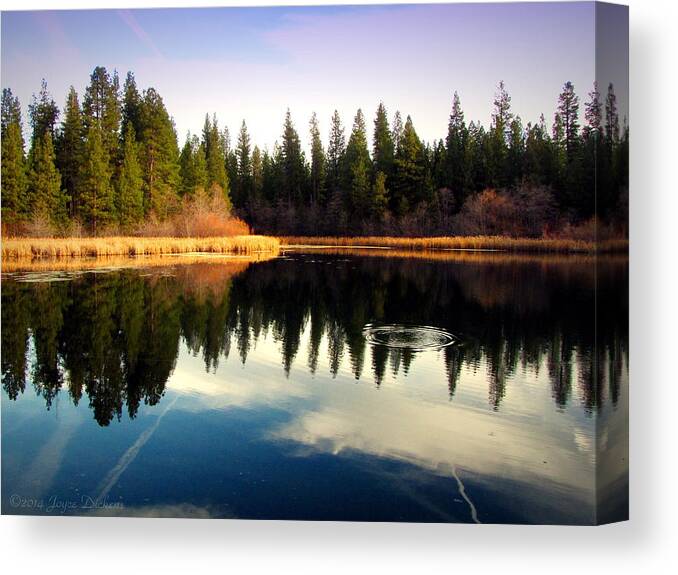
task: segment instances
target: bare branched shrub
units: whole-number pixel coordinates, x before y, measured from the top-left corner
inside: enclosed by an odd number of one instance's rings
[[[229,205],[220,186],[215,184],[207,191],[203,188],[199,188],[190,196],[183,199],[179,210],[175,215],[162,221],[152,214],[134,230],[134,235],[149,237],[225,237],[249,235],[250,231],[249,226],[242,220],[231,215]]]
[[[57,235],[57,230],[53,225],[47,215],[40,213],[36,213],[24,224],[24,232],[26,236],[39,238],[46,237],[53,237]]]
[[[498,235],[514,237],[538,237],[543,235],[556,225],[557,205],[549,187],[524,183],[512,191],[499,191],[488,189],[467,199],[455,220],[456,233],[467,235]]]

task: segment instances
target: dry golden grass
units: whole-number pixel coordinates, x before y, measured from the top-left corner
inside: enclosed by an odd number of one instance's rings
[[[131,256],[197,253],[238,254],[244,255],[265,252],[277,252],[280,242],[274,237],[251,235],[245,236],[190,238],[164,237],[109,237],[87,238],[7,238],[2,240],[2,260],[39,259],[97,258],[115,256]]]
[[[387,248],[414,251],[437,250],[489,250],[538,253],[579,253],[606,252],[624,252],[628,250],[628,239],[607,240],[599,243],[584,240],[552,238],[515,238],[499,236],[467,236],[410,238],[402,237],[319,237],[287,236],[279,238],[282,246],[293,247],[317,247]]]
[[[26,272],[40,272],[61,271],[72,272],[108,269],[113,270],[124,269],[154,268],[171,266],[189,267],[196,264],[211,265],[218,267],[244,269],[252,263],[265,261],[277,257],[277,252],[262,252],[249,255],[219,254],[196,254],[192,253],[137,256],[116,255],[112,256],[50,259],[3,259],[1,267],[3,273]]]

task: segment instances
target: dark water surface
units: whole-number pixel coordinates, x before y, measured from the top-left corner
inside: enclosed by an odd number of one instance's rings
[[[289,254],[257,264],[230,260],[182,263],[180,257],[163,265],[81,271],[2,273],[2,512],[15,514],[75,514],[337,520],[556,523],[588,524],[626,517],[628,506],[628,263],[625,258],[539,257],[469,254],[416,257],[321,252]]]

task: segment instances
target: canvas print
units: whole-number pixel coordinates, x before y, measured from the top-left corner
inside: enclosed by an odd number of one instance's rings
[[[628,518],[628,244],[629,166],[628,7],[596,2],[531,3],[12,11],[1,13],[2,157],[1,404],[2,514],[458,523],[603,524]]]

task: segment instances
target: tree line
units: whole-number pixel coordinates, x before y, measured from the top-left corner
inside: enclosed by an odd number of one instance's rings
[[[612,83],[604,96],[594,84],[583,106],[584,125],[580,125],[580,101],[570,81],[564,84],[550,129],[544,116],[527,124],[511,111],[511,99],[503,82],[498,84],[490,127],[466,121],[458,93],[453,96],[446,136],[430,143],[420,140],[411,117],[396,111],[391,121],[383,102],[377,107],[372,128],[372,146],[368,146],[368,123],[362,110],[357,110],[348,135],[338,111],[331,116],[328,143],[324,145],[316,113],[309,120],[310,152],[307,157],[289,110],[285,115],[281,138],[271,150],[253,145],[244,120],[232,145],[228,127],[220,128],[216,115],[206,117],[201,135],[189,134],[180,150],[174,123],[156,89],[139,90],[130,71],[121,87],[118,74],[97,66],[81,100],[72,86],[61,114],[44,81],[28,107],[31,146],[26,154],[20,103],[8,88],[2,92],[2,224],[19,229],[40,224],[67,234],[77,225],[94,234],[116,231],[134,232],[143,221],[165,221],[195,197],[217,198],[259,232],[297,234],[393,234],[412,235],[482,233],[536,236],[595,218],[626,234],[628,211],[628,125],[620,119]]]

